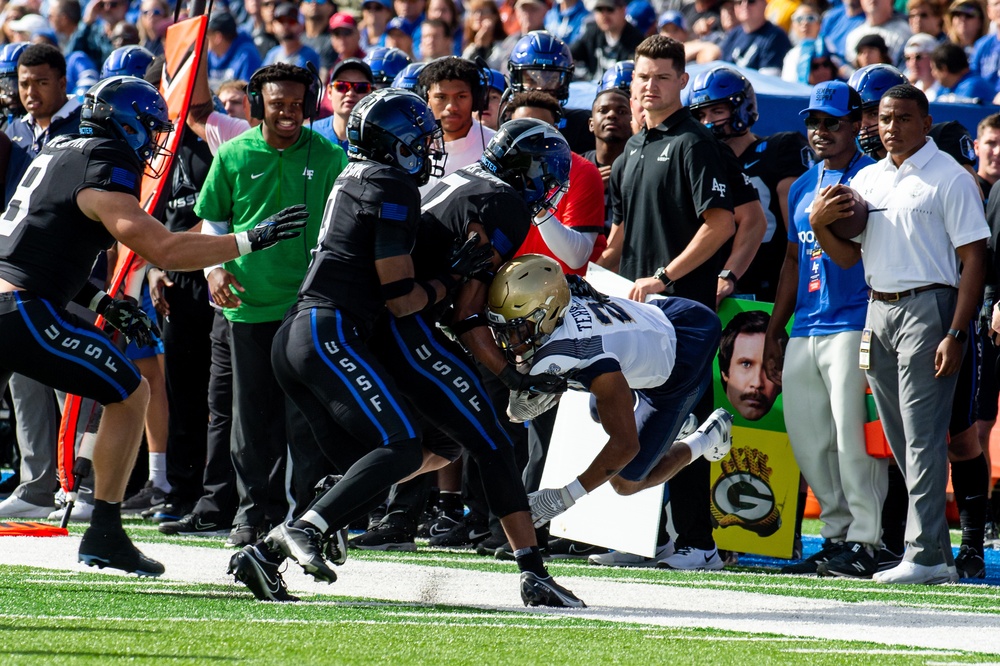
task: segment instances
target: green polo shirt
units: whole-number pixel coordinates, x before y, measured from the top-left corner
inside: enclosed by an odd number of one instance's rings
[[[221,145],[211,167],[195,207],[195,212],[200,218],[213,221],[228,221],[232,232],[245,231],[288,206],[305,202],[310,213],[305,230],[298,238],[284,241],[270,248],[240,257],[223,265],[246,288],[239,296],[242,301],[240,306],[223,310],[227,319],[234,322],[253,323],[279,321],[294,302],[309,263],[311,250],[316,246],[326,201],[336,179],[348,162],[343,149],[304,127],[297,142],[283,151],[266,144],[259,126]]]

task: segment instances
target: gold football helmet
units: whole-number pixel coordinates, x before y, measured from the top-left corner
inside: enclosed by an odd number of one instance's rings
[[[565,277],[559,264],[551,258],[535,254],[528,254],[514,259],[501,267],[490,286],[487,313],[497,344],[512,362],[527,362],[538,348],[545,344],[562,319],[570,303],[571,294]]]

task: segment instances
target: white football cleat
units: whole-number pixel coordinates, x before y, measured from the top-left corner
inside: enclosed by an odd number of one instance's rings
[[[720,461],[728,455],[732,445],[731,430],[733,417],[727,410],[720,408],[713,412],[696,431],[709,437],[709,441],[702,456],[707,460],[714,462]]]

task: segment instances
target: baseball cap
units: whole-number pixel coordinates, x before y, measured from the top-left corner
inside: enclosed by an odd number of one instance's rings
[[[237,34],[237,25],[234,17],[227,11],[220,11],[212,14],[208,21],[207,30],[221,33],[226,36],[233,37]]]
[[[974,147],[973,137],[967,129],[957,121],[947,121],[940,123],[936,123],[929,132],[929,136],[933,139],[938,148],[950,155],[963,165],[974,166],[976,162],[976,155]]]
[[[279,5],[275,10],[273,16],[276,21],[284,18],[294,18],[297,22],[299,19],[299,12],[298,7],[294,4],[286,2]]]
[[[373,74],[369,65],[362,60],[357,58],[347,58],[335,64],[331,72],[330,81],[335,81],[342,71],[353,70],[360,71],[366,78],[370,82],[374,82]]]
[[[657,25],[658,29],[662,29],[666,25],[671,24],[683,30],[687,31],[686,22],[682,13],[676,10],[669,10],[660,14]]]
[[[372,3],[381,5],[390,11],[394,11],[393,3],[392,0],[365,0],[362,4],[362,10],[364,6]]]
[[[950,14],[962,14],[982,18],[983,14],[981,8],[976,4],[972,2],[955,2],[949,7],[948,12]]]
[[[925,33],[918,33],[910,37],[907,41],[904,47],[904,55],[910,55],[928,53],[932,52],[939,43],[937,39],[930,35]]]
[[[411,36],[414,31],[414,27],[407,24],[404,18],[397,16],[392,19],[387,23],[385,31],[387,33],[393,30],[399,30],[408,36]]]
[[[8,24],[12,31],[26,33],[30,35],[47,30],[51,30],[47,20],[43,17],[37,14],[27,14],[20,19],[12,21]]]
[[[337,12],[330,17],[329,24],[329,28],[331,31],[340,28],[350,28],[354,29],[357,27],[357,23],[354,17],[350,14],[346,12]]]
[[[846,117],[860,112],[861,106],[861,99],[857,92],[841,81],[827,81],[814,87],[810,97],[809,107],[800,112],[800,116],[806,116],[811,112],[823,112],[835,117]]]
[[[876,48],[882,51],[887,51],[888,48],[884,39],[881,35],[874,33],[870,33],[861,37],[857,44],[857,49],[869,47]]]
[[[520,5],[527,4],[536,4],[541,5],[546,7],[549,5],[543,0],[518,0],[515,3],[515,7]]]
[[[628,4],[623,0],[597,0],[593,5],[594,9],[601,8],[609,8],[613,9],[622,7],[623,8]]]

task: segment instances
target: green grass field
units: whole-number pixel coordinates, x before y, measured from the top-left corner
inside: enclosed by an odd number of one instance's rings
[[[224,583],[224,563],[228,556],[218,540],[167,538],[148,525],[132,523],[129,530],[148,552],[167,544],[173,554],[190,552],[192,567],[208,566],[219,583],[191,581],[173,565],[163,579],[141,579],[87,569],[54,552],[56,544],[64,551],[68,540],[35,538],[38,555],[29,566],[8,563],[5,554],[17,539],[0,539],[0,664],[199,664],[222,663],[308,664],[593,664],[626,663],[765,664],[777,663],[828,664],[863,663],[902,664],[1000,663],[995,639],[984,652],[978,652],[974,632],[966,644],[932,647],[907,645],[906,634],[894,641],[891,622],[927,622],[927,632],[944,627],[982,626],[981,637],[1000,632],[1000,588],[986,584],[907,588],[880,586],[872,582],[781,576],[766,568],[737,567],[717,574],[598,568],[574,561],[553,561],[549,570],[571,589],[588,588],[588,611],[521,610],[516,603],[516,588],[501,587],[498,596],[463,605],[390,600],[408,576],[430,571],[436,576],[481,578],[516,572],[516,566],[466,552],[422,548],[418,553],[375,553],[354,551],[337,584],[296,591],[290,570],[288,583],[303,601],[285,605],[256,602],[243,587]],[[652,598],[690,597],[690,610],[653,613],[602,612],[602,602],[613,600],[628,611],[628,595],[639,588],[653,591]],[[846,638],[803,636],[796,627],[813,612],[819,618],[846,616],[863,628]],[[369,595],[337,594],[340,583],[362,575],[370,570]],[[718,625],[760,616],[748,628],[733,632]],[[677,626],[681,614],[696,621],[703,612],[706,626]]]

